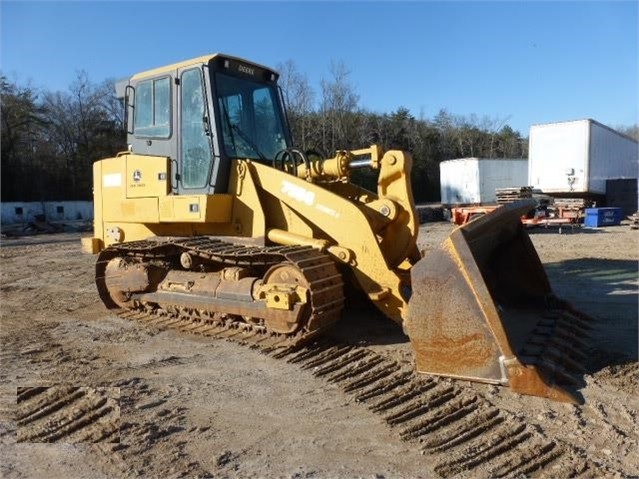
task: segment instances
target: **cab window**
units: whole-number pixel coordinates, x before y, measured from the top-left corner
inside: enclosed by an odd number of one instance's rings
[[[187,188],[202,188],[207,185],[212,161],[212,156],[209,137],[206,128],[206,113],[203,90],[201,69],[192,69],[184,72],[181,78],[181,139],[182,179],[182,187]]]
[[[171,116],[170,111],[170,77],[164,77],[162,78],[143,81],[138,84],[135,90],[135,107],[134,134],[138,137],[168,138],[171,132],[170,121]]]
[[[229,157],[268,160],[272,160],[277,152],[287,147],[283,121],[280,114],[277,91],[273,85],[217,72],[216,77],[217,98],[221,120],[221,128],[224,150]]]

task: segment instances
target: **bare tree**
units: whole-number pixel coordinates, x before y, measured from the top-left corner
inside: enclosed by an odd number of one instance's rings
[[[288,60],[283,64],[277,66],[280,73],[279,83],[282,89],[293,134],[295,144],[299,146],[303,149],[308,149],[310,146],[312,133],[311,130],[312,126],[311,115],[313,109],[314,93],[309,83],[306,75],[299,72],[295,63],[293,60]]]
[[[41,177],[35,173],[40,146],[42,133],[46,125],[46,120],[39,102],[39,92],[31,85],[21,86],[15,82],[9,81],[3,74],[0,78],[1,119],[1,134],[2,196],[3,202],[18,199],[21,194],[36,195],[36,190],[39,190],[42,183]]]
[[[639,125],[635,124],[636,125],[628,126],[619,126],[615,128],[616,130],[625,135],[637,141],[639,141]]]
[[[48,132],[50,141],[58,147],[61,164],[69,176],[63,180],[68,182],[70,190],[75,197],[86,197],[91,190],[92,163],[98,159],[114,155],[118,149],[124,149],[122,125],[122,116],[114,105],[114,90],[112,82],[106,81],[99,85],[94,84],[90,81],[86,72],[80,71],[68,92],[47,93],[44,98],[44,104],[49,125]]]
[[[332,151],[342,148],[349,148],[356,135],[353,121],[349,121],[349,115],[356,111],[359,99],[353,86],[349,81],[350,72],[343,61],[332,63],[330,68],[331,80],[321,80],[322,97],[321,104],[323,146],[325,150]],[[351,114],[350,119],[354,119]]]

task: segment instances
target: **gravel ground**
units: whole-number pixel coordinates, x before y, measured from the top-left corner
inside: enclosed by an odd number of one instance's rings
[[[166,331],[118,318],[101,305],[93,283],[94,257],[81,254],[77,232],[3,239],[0,245],[0,354],[0,473],[7,478],[55,477],[76,478],[123,477],[434,477],[434,459],[410,441],[405,441],[377,415],[356,402],[335,385],[289,363],[233,343]],[[590,230],[532,230],[530,235],[557,293],[596,319],[582,392],[586,404],[575,406],[512,394],[505,388],[457,382],[461,386],[570,449],[572,465],[557,460],[531,475],[551,477],[574,474],[592,477],[597,472],[620,477],[639,476],[639,400],[637,396],[637,325],[639,232],[621,226]],[[336,334],[377,338],[376,349],[409,362],[410,346],[395,326],[368,308],[347,310]],[[434,248],[452,230],[449,223],[432,223],[421,226],[419,243],[422,249]],[[368,325],[365,333],[346,322],[353,318]],[[468,475],[485,478],[490,472],[479,466]]]

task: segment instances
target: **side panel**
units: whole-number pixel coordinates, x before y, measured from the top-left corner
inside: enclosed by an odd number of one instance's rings
[[[169,196],[159,199],[159,221],[164,223],[187,222],[226,223],[230,223],[233,201],[232,196],[227,194],[217,194],[212,196],[200,195],[191,195]]]
[[[590,125],[590,173],[589,190],[595,193],[606,194],[606,179],[636,178],[639,167],[639,144],[631,139],[605,126],[593,121]]]
[[[131,241],[143,239],[150,236],[210,234],[217,235],[241,234],[243,229],[232,223],[239,220],[233,216],[234,198],[232,194],[200,195],[170,195],[170,186],[167,180],[171,175],[169,158],[129,154],[122,154],[117,157],[98,161],[93,165],[94,183],[94,237],[86,240],[85,251],[96,253],[105,246],[118,241]]]
[[[97,232],[98,217],[103,221],[109,221],[113,219],[122,219],[122,209],[121,205],[126,199],[126,160],[122,157],[102,160],[94,164],[94,184],[95,200],[96,236],[98,236]],[[97,211],[101,208],[101,214]],[[103,234],[99,236],[103,238]]]
[[[158,200],[160,196],[166,196],[168,191],[168,158],[127,154],[113,158],[100,161],[101,169],[94,178],[94,185],[101,184],[102,210],[102,220],[106,222],[131,222],[154,223],[159,222]]]
[[[164,157],[133,155],[123,155],[126,160],[126,198],[138,198],[161,197],[165,196],[170,192],[169,169],[169,159]]]
[[[496,188],[502,188],[528,186],[528,160],[524,159],[481,159],[478,161],[480,202],[484,204],[496,203]]]
[[[445,161],[440,163],[441,201],[443,205],[477,204],[481,202],[479,187],[479,173],[478,160],[475,158],[465,158]]]
[[[570,122],[539,125],[533,125],[530,130],[529,149],[529,185],[548,193],[575,192],[587,192],[588,158],[588,120]]]

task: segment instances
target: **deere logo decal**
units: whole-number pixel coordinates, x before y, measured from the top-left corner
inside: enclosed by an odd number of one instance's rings
[[[141,171],[136,169],[133,173],[133,181],[136,183],[140,182],[142,177]]]

